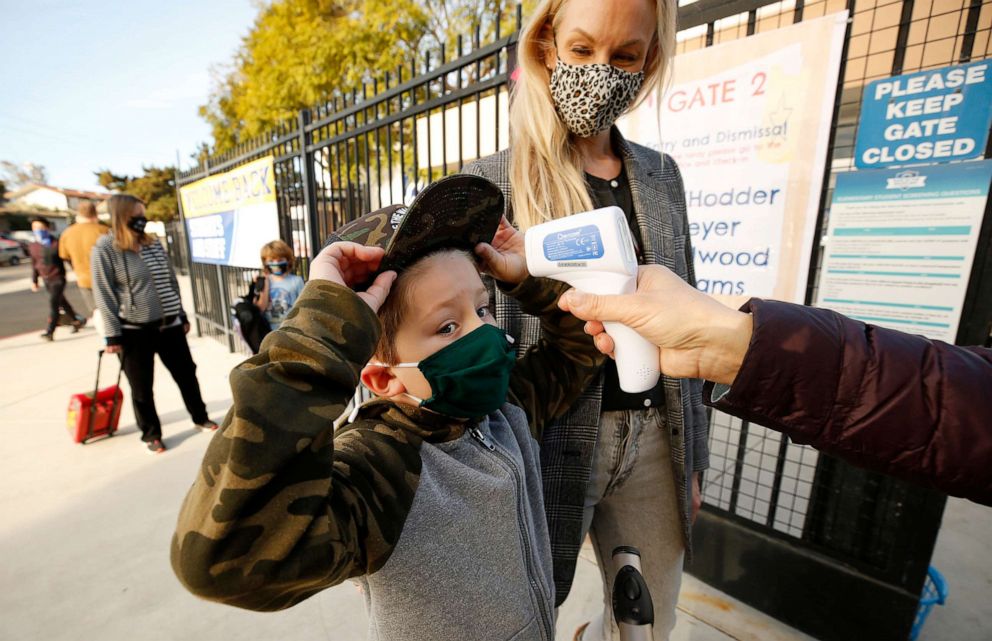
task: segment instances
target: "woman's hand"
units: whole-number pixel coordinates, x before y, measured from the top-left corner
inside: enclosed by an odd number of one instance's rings
[[[122,352],[122,345],[117,344],[113,345],[107,345],[105,348],[105,352],[108,354],[116,354]]]
[[[586,321],[586,332],[593,335],[597,348],[604,353],[613,354],[614,342],[604,330],[603,321],[615,321],[627,325],[660,348],[660,369],[666,375],[679,378],[702,378],[719,383],[732,384],[747,351],[753,329],[751,316],[728,308],[690,285],[664,267],[653,265],[639,267],[637,292],[627,295],[601,296],[570,290],[560,298],[559,307]]]
[[[378,247],[370,247],[351,242],[335,242],[322,250],[313,261],[310,268],[310,279],[327,280],[350,288],[364,281],[379,268],[385,253],[383,249]],[[396,277],[396,273],[392,271],[380,273],[366,291],[357,293],[376,313],[384,302]]]
[[[479,243],[475,249],[476,254],[482,259],[486,272],[498,280],[512,284],[519,284],[529,276],[526,261],[524,233],[514,228],[504,216],[491,243]]]

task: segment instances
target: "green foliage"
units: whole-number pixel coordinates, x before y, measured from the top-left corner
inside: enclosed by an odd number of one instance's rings
[[[5,181],[0,180],[0,204],[6,203],[5,194],[8,190],[7,189]]]
[[[167,222],[174,219],[178,214],[178,207],[174,177],[175,169],[171,167],[142,166],[143,175],[135,177],[114,174],[110,170],[104,169],[94,172],[100,185],[111,190],[136,196],[146,203],[146,215],[151,220]]]
[[[467,51],[477,28],[484,43],[494,37],[498,18],[504,36],[515,28],[515,4],[510,0],[303,0],[273,0],[263,5],[253,26],[230,65],[215,70],[215,84],[208,103],[200,107],[200,114],[211,126],[214,139],[212,152],[221,152],[268,131],[284,120],[295,119],[299,110],[325,102],[333,95],[361,91],[362,82],[381,81],[401,65],[407,77],[413,61],[422,61],[428,51],[437,62],[443,45],[447,60],[456,57],[456,36],[463,35]],[[204,150],[198,150],[197,157],[202,159]]]
[[[126,175],[118,175],[114,174],[109,170],[104,169],[94,173],[97,177],[98,182],[102,187],[111,191],[123,191],[125,188],[129,179]]]

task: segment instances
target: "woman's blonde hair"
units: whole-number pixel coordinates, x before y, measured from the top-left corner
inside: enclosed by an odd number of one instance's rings
[[[536,8],[531,18],[522,30],[518,46],[519,77],[513,91],[510,109],[510,141],[512,152],[510,167],[513,218],[518,228],[525,230],[531,226],[592,208],[585,181],[582,159],[569,131],[556,113],[550,90],[550,72],[545,64],[545,58],[555,45],[547,36],[546,25],[550,25],[552,33],[557,29],[563,9],[570,0],[543,0]],[[631,108],[637,107],[654,89],[660,102],[664,79],[674,50],[677,8],[675,0],[649,0],[656,4],[657,29],[644,66],[645,77],[642,87]]]
[[[269,270],[266,264],[268,258],[277,259],[284,259],[288,262],[287,272],[293,272],[295,265],[295,257],[293,252],[289,245],[281,240],[276,240],[268,242],[261,248],[260,255],[264,271],[268,272]]]
[[[127,226],[132,213],[139,206],[145,206],[144,202],[135,196],[124,194],[115,194],[108,201],[108,211],[111,217],[111,225],[115,247],[123,251],[138,251],[141,246],[149,244],[153,241],[152,237],[146,233],[137,234]]]

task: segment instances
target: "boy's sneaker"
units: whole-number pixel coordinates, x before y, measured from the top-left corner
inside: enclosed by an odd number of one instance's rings
[[[55,339],[54,338],[52,333],[44,332],[46,333],[41,334],[40,337],[43,341],[51,342]]]
[[[154,441],[146,442],[146,446],[149,453],[154,454],[158,454],[162,453],[166,451],[166,447],[163,442],[159,439],[155,439]]]
[[[215,422],[209,419],[201,423],[195,423],[195,428],[199,431],[214,431],[218,429],[219,425]]]

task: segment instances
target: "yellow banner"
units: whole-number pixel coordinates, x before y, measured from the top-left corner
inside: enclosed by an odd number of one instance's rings
[[[276,192],[274,182],[274,158],[269,156],[220,174],[203,179],[180,188],[180,196],[185,218],[194,218],[222,212],[226,212],[257,204],[274,203],[276,199]]]

